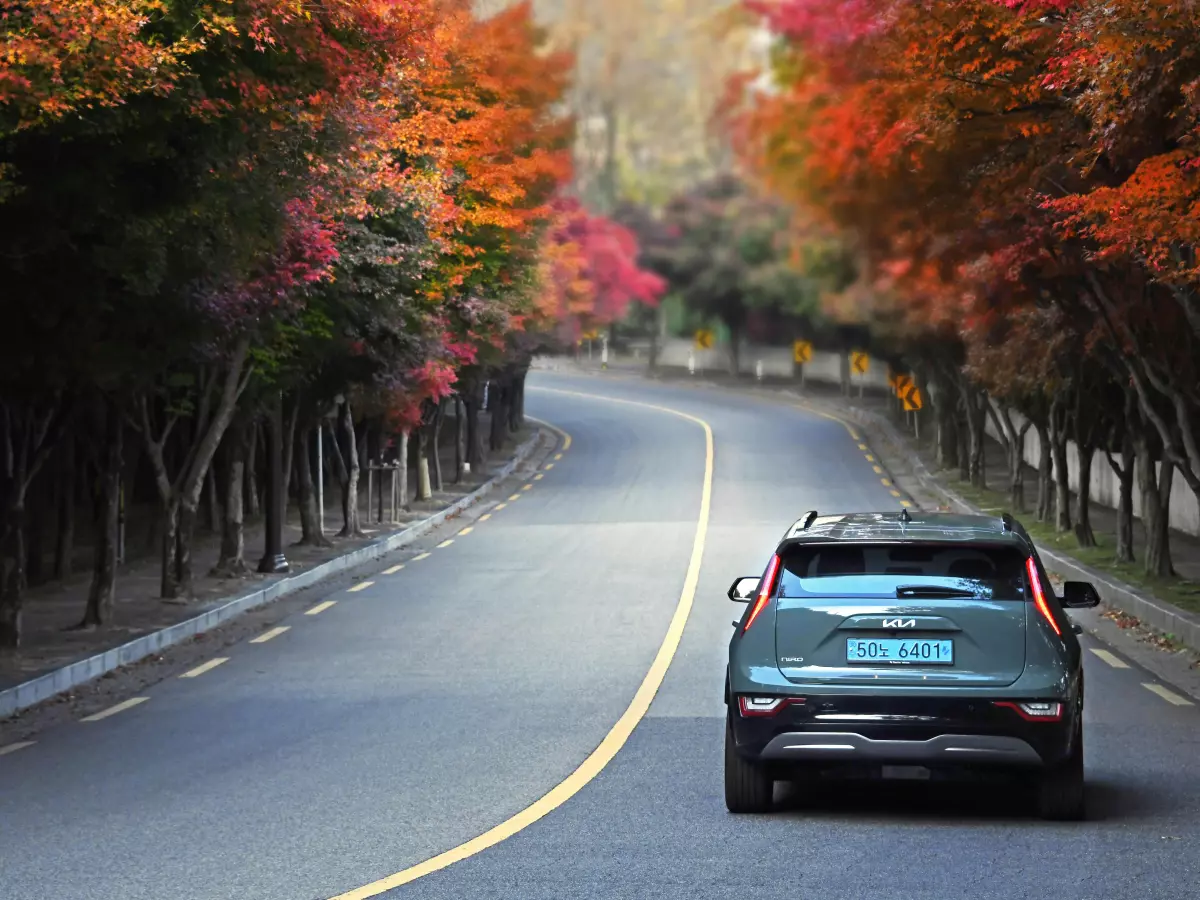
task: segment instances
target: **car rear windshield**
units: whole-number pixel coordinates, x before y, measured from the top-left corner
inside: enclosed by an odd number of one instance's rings
[[[1017,599],[1022,596],[1024,581],[1024,555],[1015,548],[1006,546],[931,544],[812,544],[793,547],[786,551],[781,561],[780,596],[800,596],[822,590],[829,579],[869,578],[876,581],[878,589],[892,589],[903,586],[948,585],[952,579],[974,583],[965,586],[994,597]]]

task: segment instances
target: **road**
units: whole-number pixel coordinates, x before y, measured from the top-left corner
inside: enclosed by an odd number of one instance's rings
[[[734,607],[723,595],[733,576],[760,573],[773,540],[804,510],[901,509],[858,443],[841,424],[781,405],[639,382],[533,373],[527,411],[570,435],[570,445],[510,500],[499,496],[462,535],[462,521],[377,566],[358,591],[330,588],[329,604],[289,616],[277,637],[222,650],[223,662],[191,678],[172,677],[139,693],[147,699],[98,721],[64,723],[0,758],[0,896],[8,900],[323,900],[340,895],[397,898],[872,898],[1196,898],[1200,893],[1200,708],[1175,704],[1143,687],[1152,677],[1087,652],[1089,821],[1074,825],[1043,824],[1005,792],[894,787],[834,788],[804,799],[785,795],[781,811],[765,817],[730,817],[722,800],[723,670]],[[352,892],[464,844],[517,815],[507,839],[395,889]],[[630,707],[643,682],[670,661],[648,711]],[[619,721],[637,727],[615,753],[592,755]],[[705,510],[706,434],[700,419],[712,429],[711,496]],[[521,812],[566,781],[540,819]],[[707,511],[697,583],[686,577]]]

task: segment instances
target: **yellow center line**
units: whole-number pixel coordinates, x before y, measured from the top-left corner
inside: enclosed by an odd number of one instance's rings
[[[883,469],[879,466],[874,464],[873,469],[876,474],[882,475],[883,473]]]
[[[92,715],[82,718],[80,722],[94,722],[99,721],[129,709],[147,701],[149,697],[134,697]]]
[[[318,604],[305,612],[305,614],[310,616],[319,614],[335,605],[337,601],[329,600]]]
[[[454,543],[454,539],[446,539],[436,546],[440,549],[447,547]]]
[[[533,485],[528,483],[524,485],[523,484],[522,489],[523,491],[527,491],[531,489]]]
[[[398,564],[384,570],[382,574],[386,575],[390,575],[395,574],[400,571],[404,568],[404,564]]]
[[[544,467],[543,466],[544,470],[548,471],[553,469],[555,464],[553,463],[547,463]]]
[[[502,509],[506,508],[507,504],[508,503],[500,503],[496,505],[495,510],[496,511],[502,510]]]
[[[512,502],[520,499],[520,495],[518,494],[513,494],[508,498],[508,502]]]
[[[910,508],[914,505],[910,501],[904,500],[900,501],[902,507],[906,508]]]
[[[706,540],[710,514],[714,457],[712,428],[704,420],[670,408],[604,396],[541,388],[535,389],[549,392],[572,395],[647,408],[669,413],[699,425],[705,434],[705,470],[693,547],[680,597],[662,643],[645,677],[627,708],[598,746],[567,778],[529,806],[475,838],[422,862],[372,883],[337,896],[332,900],[367,900],[468,858],[505,840],[541,819],[574,796],[602,771],[621,749],[646,713],[664,679],[678,647],[694,602]]]
[[[211,670],[224,663],[230,660],[226,657],[217,657],[180,675],[179,678],[195,678]]]
[[[0,757],[4,756],[34,745],[36,741],[23,741],[13,743],[0,747]]]
[[[277,626],[250,641],[253,644],[259,644],[267,642],[289,630],[291,626]]]
[[[898,498],[902,497],[902,493],[900,491],[892,489],[890,493],[895,497]]]
[[[486,521],[492,517],[492,513],[487,513],[479,517],[480,522]]]
[[[875,458],[874,456],[870,454],[866,454],[865,459],[870,462],[875,462]]]
[[[534,476],[534,481],[539,481],[543,479],[545,474],[539,473]]]
[[[458,532],[458,536],[464,536],[470,534],[473,530],[473,526],[469,526],[464,528]]]
[[[1130,666],[1114,654],[1104,649],[1093,648],[1089,648],[1093,654],[1110,666],[1119,669],[1128,669]]]
[[[1191,701],[1160,685],[1149,683],[1143,683],[1143,687],[1172,704],[1178,706],[1193,706]]]
[[[371,586],[376,582],[368,580],[366,581],[362,581],[350,588],[349,588],[347,592],[359,592]]]
[[[424,552],[413,558],[412,562],[420,561],[427,558],[431,555],[429,552]]]
[[[881,483],[886,487],[892,487],[892,482],[887,478],[881,478]]]
[[[867,451],[869,449],[868,445],[867,445],[863,443],[858,443],[858,448],[863,451]]]
[[[554,460],[557,461],[561,460],[563,455],[562,453],[558,453],[554,456]]]

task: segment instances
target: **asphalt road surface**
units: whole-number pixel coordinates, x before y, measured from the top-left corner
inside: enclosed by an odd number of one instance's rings
[[[0,755],[0,898],[7,900],[325,900],[336,896],[404,898],[787,898],[1055,898],[1195,898],[1200,896],[1200,709],[1146,689],[1155,679],[1117,657],[1087,653],[1087,756],[1090,816],[1085,824],[1046,825],[1012,791],[914,786],[834,787],[804,798],[783,792],[780,812],[760,817],[730,817],[722,800],[723,674],[731,621],[740,611],[723,596],[733,576],[760,573],[773,542],[803,510],[900,510],[900,503],[857,442],[840,423],[768,402],[648,384],[533,373],[527,411],[571,435],[570,447],[511,501],[498,496],[466,535],[453,523],[427,544],[380,563],[361,590],[329,589],[331,605],[292,615],[275,638],[223,649],[225,661],[191,678],[170,678],[139,693],[147,699],[97,721],[67,723],[37,735],[35,744]],[[415,866],[466,844],[452,865]],[[687,579],[699,528],[702,550],[695,584]],[[711,494],[706,496],[706,433],[712,428]],[[634,728],[624,744],[608,734],[617,724]],[[501,824],[486,848],[468,842]]]

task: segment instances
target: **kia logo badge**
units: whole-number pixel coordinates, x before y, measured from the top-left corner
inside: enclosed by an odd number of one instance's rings
[[[913,628],[916,624],[915,619],[889,619],[885,618],[883,621],[883,628],[888,629]]]

